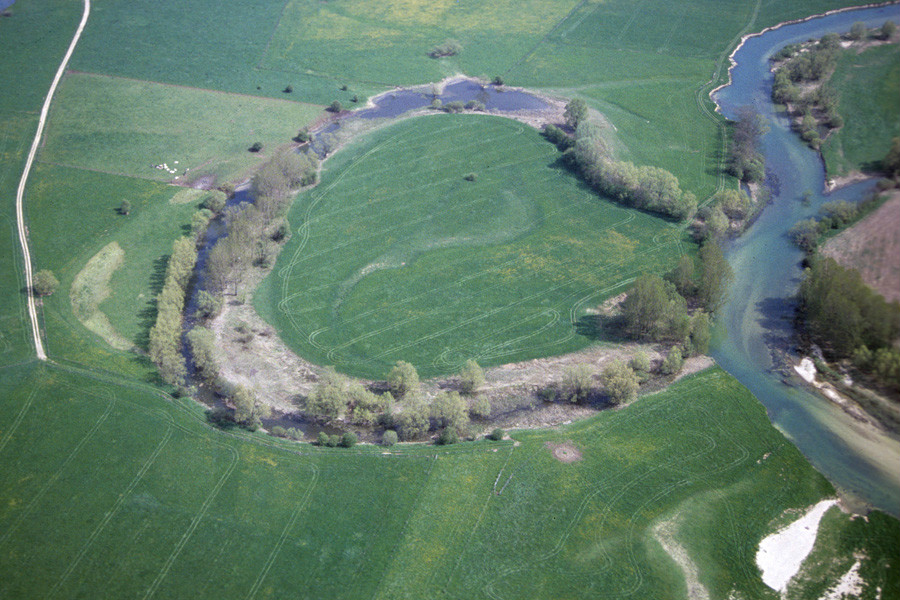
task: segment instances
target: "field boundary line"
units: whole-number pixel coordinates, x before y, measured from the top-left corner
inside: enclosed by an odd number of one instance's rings
[[[38,386],[39,385],[34,385],[26,401],[21,408],[9,429],[0,440],[0,453],[3,450],[22,421],[25,415],[32,405]]]
[[[51,84],[42,108],[37,129],[16,194],[16,214],[20,245],[22,249],[26,280],[28,311],[35,344],[35,351],[38,358],[43,361],[48,360],[44,349],[33,290],[33,278],[30,252],[27,239],[28,235],[24,217],[23,204],[25,188],[42,136],[44,128],[54,94],[83,31],[90,13],[90,0],[84,0],[84,8],[82,18],[72,40]]]

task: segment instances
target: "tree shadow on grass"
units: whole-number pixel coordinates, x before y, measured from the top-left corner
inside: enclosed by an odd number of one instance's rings
[[[153,265],[149,280],[150,286],[150,297],[137,314],[140,325],[140,332],[134,341],[137,346],[145,351],[149,350],[149,336],[150,330],[156,322],[157,314],[157,297],[164,285],[166,271],[169,259],[169,255],[163,255],[153,261]]]
[[[625,321],[621,316],[595,315],[585,315],[577,319],[575,326],[575,330],[577,334],[585,337],[593,341],[601,341],[617,343],[624,343],[632,340],[625,332]]]

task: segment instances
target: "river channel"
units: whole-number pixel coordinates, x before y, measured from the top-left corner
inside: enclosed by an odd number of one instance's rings
[[[796,222],[816,215],[822,203],[833,199],[859,200],[872,190],[873,182],[862,182],[824,195],[825,171],[819,155],[804,145],[770,101],[772,78],[769,68],[769,58],[785,45],[849,30],[854,22],[864,22],[869,28],[880,26],[887,19],[900,23],[900,5],[846,11],[778,28],[747,39],[733,57],[737,64],[732,70],[732,83],[716,92],[714,98],[724,116],[734,119],[741,106],[751,105],[769,121],[770,130],[762,139],[773,200],[750,229],[725,250],[736,276],[719,319],[726,332],[712,353],[718,363],[750,389],[766,407],[773,423],[798,446],[811,462],[850,498],[867,503],[900,517],[900,441],[860,423],[831,402],[810,391],[785,384],[772,355],[771,348],[789,348],[795,303],[794,298],[802,273],[802,252],[791,243],[786,233]],[[814,193],[809,203],[800,201],[807,190]]]

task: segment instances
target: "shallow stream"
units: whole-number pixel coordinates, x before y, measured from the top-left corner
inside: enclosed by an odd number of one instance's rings
[[[821,472],[849,495],[900,517],[900,441],[853,419],[833,403],[809,391],[783,383],[771,349],[790,350],[796,290],[800,280],[802,252],[789,241],[787,231],[799,221],[816,215],[822,203],[838,198],[853,201],[862,199],[874,187],[871,181],[852,185],[825,196],[825,173],[821,159],[792,132],[785,116],[776,112],[770,98],[772,76],[769,70],[769,57],[787,44],[818,38],[830,32],[848,32],[854,22],[864,22],[869,28],[879,26],[888,19],[900,22],[900,7],[896,5],[848,11],[789,25],[749,38],[733,57],[738,63],[732,71],[732,83],[713,96],[725,116],[735,119],[739,108],[750,104],[769,121],[770,130],[762,140],[774,199],[751,228],[725,250],[736,276],[720,319],[726,333],[712,354],[719,364],[747,386],[765,405],[774,424],[791,439]],[[809,203],[801,200],[807,191],[813,193]]]

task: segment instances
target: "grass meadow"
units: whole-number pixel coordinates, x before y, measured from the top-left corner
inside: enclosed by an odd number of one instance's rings
[[[321,108],[314,105],[117,78],[84,74],[69,74],[59,89],[59,95],[46,134],[46,143],[40,155],[41,161],[59,165],[167,182],[190,181],[203,177],[212,177],[220,182],[240,179],[277,149],[289,144],[298,131],[321,114]],[[255,142],[263,143],[263,152],[251,153],[247,149]],[[165,163],[174,173],[154,168]]]
[[[828,175],[832,177],[844,175],[854,170],[872,170],[884,158],[891,146],[892,138],[900,136],[900,105],[897,92],[900,87],[900,45],[890,44],[870,48],[861,53],[843,52],[829,84],[838,93],[838,111],[844,119],[844,126],[831,134],[821,148]]]
[[[559,152],[532,128],[498,117],[436,115],[402,121],[354,143],[328,161],[320,186],[299,196],[288,217],[295,233],[282,252],[272,273],[257,292],[254,304],[300,354],[319,364],[331,364],[354,375],[381,378],[396,360],[409,360],[426,376],[456,371],[469,357],[489,366],[575,350],[605,338],[603,332],[581,330],[585,310],[620,292],[638,274],[670,270],[682,252],[693,251],[682,230],[662,220],[600,199],[557,163]]]
[[[5,369],[0,398],[0,554],[0,594],[4,597],[174,597],[261,598],[298,597],[439,598],[597,597],[597,593],[673,599],[685,594],[682,574],[654,537],[655,524],[674,521],[673,534],[695,564],[700,582],[715,597],[777,598],[761,581],[753,561],[757,543],[789,509],[802,508],[834,493],[830,486],[768,422],[763,408],[733,378],[714,368],[634,405],[556,430],[514,433],[515,442],[469,442],[446,449],[403,444],[385,453],[372,446],[351,450],[318,448],[245,433],[211,430],[198,410],[140,386],[124,385],[73,369],[33,365]],[[816,547],[816,567],[838,577],[854,553],[860,553],[873,585],[897,590],[896,572],[887,569],[899,524],[875,516],[867,523],[834,511],[828,515],[826,541],[839,540],[839,556],[825,543]],[[578,447],[583,459],[570,464],[556,461],[547,445],[566,442]]]

